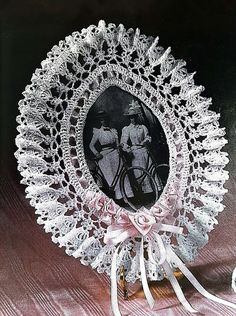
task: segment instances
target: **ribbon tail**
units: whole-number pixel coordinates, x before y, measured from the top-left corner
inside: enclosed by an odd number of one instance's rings
[[[149,305],[151,308],[152,309],[154,305],[155,302],[149,288],[146,275],[144,259],[143,250],[143,239],[142,237],[140,248],[140,264],[141,280],[143,288],[143,290]]]
[[[167,261],[165,261],[162,265],[169,280],[175,292],[177,297],[182,305],[186,308],[185,309],[191,313],[197,313],[197,311],[196,310],[192,308],[191,304],[187,301],[177,280],[173,273],[173,271]]]
[[[156,260],[154,259],[153,254],[152,252],[154,248],[152,243],[150,243],[147,249],[148,253],[148,260],[153,264],[156,266],[157,264]]]
[[[121,316],[121,314],[119,310],[118,300],[117,285],[117,278],[116,274],[117,266],[117,259],[118,255],[119,247],[117,247],[113,255],[111,267],[111,305],[114,316]]]
[[[168,253],[171,260],[175,263],[185,276],[196,289],[199,293],[200,293],[205,297],[211,300],[222,304],[230,307],[236,309],[236,304],[232,303],[228,301],[217,297],[205,290],[202,285],[201,285],[190,271],[184,264],[179,257],[175,254],[171,248],[172,247],[168,247]]]
[[[157,265],[161,265],[165,262],[166,258],[166,250],[163,242],[161,237],[158,233],[154,233],[155,237],[157,240],[159,248],[160,257],[158,262],[156,262]]]

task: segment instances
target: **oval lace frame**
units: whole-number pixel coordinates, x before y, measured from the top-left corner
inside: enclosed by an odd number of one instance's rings
[[[52,232],[52,241],[66,248],[66,253],[80,258],[83,264],[90,264],[100,272],[110,273],[112,255],[115,248],[102,242],[106,228],[100,219],[95,217],[92,210],[88,208],[84,199],[87,191],[99,191],[88,169],[83,151],[83,129],[88,111],[100,94],[110,86],[116,86],[139,98],[159,120],[166,135],[170,157],[170,171],[167,183],[159,200],[166,198],[173,188],[174,183],[178,182],[183,203],[183,208],[173,214],[176,225],[184,227],[184,234],[180,236],[164,235],[165,242],[171,243],[174,250],[185,261],[193,260],[199,249],[208,242],[208,233],[218,221],[214,218],[223,210],[222,199],[226,191],[222,186],[228,178],[228,173],[223,170],[228,161],[227,154],[220,150],[227,142],[224,137],[225,129],[219,127],[218,119],[220,115],[208,109],[212,99],[200,96],[204,88],[194,84],[193,74],[188,74],[183,60],[175,60],[170,53],[170,48],[164,49],[158,45],[158,39],[141,35],[138,29],[125,29],[123,25],[117,26],[100,21],[97,27],[92,25],[80,32],[75,32],[52,49],[33,75],[31,81],[23,93],[24,97],[19,103],[20,114],[17,118],[19,135],[16,137],[18,168],[23,178],[21,182],[27,186],[27,197],[39,216],[37,222],[44,225],[45,232]],[[138,240],[130,238],[122,246],[119,255],[119,264],[125,267],[127,281],[135,281],[140,278],[140,270],[136,253],[140,246]],[[162,270],[146,260],[147,277],[151,280],[160,280],[164,277]]]

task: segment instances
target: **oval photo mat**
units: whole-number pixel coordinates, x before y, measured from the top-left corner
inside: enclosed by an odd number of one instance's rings
[[[140,100],[129,93],[115,86],[111,86],[102,93],[91,107],[87,115],[83,134],[84,150],[86,161],[95,181],[103,192],[109,197],[113,199],[119,205],[133,211],[142,207],[150,208],[158,198],[162,192],[167,180],[169,172],[169,152],[164,132],[157,118]],[[135,122],[131,124],[130,117],[126,114],[131,107],[135,103],[139,108],[140,113],[136,115]],[[101,123],[102,117],[98,116],[102,110],[107,120],[105,130]],[[106,157],[97,160],[93,152],[95,150]],[[96,139],[95,148],[90,149],[92,139]],[[146,137],[150,141],[145,145],[142,143]],[[131,132],[132,141],[127,133],[127,128]],[[125,140],[126,150],[122,146]],[[114,148],[114,142],[115,138],[117,143]],[[153,181],[158,186],[153,186]],[[144,173],[143,169],[148,172]],[[134,208],[130,207],[134,204]],[[101,143],[106,144],[102,146]]]

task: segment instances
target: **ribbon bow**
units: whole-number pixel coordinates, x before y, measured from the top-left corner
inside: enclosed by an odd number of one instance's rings
[[[144,241],[145,235],[156,239],[159,250],[159,260],[155,261],[150,250],[150,244],[147,249],[149,258],[155,265],[161,265],[175,292],[179,300],[186,310],[192,313],[197,313],[186,299],[178,282],[173,272],[172,265],[174,263],[192,284],[202,295],[211,300],[236,309],[236,305],[232,303],[217,297],[211,294],[205,290],[190,271],[172,249],[170,245],[165,243],[160,232],[169,232],[177,234],[183,234],[183,229],[177,226],[164,224],[159,220],[163,217],[165,210],[157,216],[151,215],[148,210],[145,209],[135,214],[130,214],[122,209],[117,214],[115,223],[109,226],[104,237],[104,243],[117,246],[113,256],[111,267],[111,304],[113,312],[115,316],[121,316],[118,305],[117,286],[117,279],[116,275],[117,269],[117,260],[120,247],[125,240],[130,237],[140,237],[141,239],[139,253],[141,280],[144,293],[150,307],[153,308],[154,304],[154,300],[149,288],[146,275],[144,259]]]
[[[147,247],[148,259],[154,264],[162,267],[174,290],[181,304],[191,313],[197,313],[186,299],[178,282],[173,272],[172,264],[174,264],[185,276],[196,289],[200,293],[207,298],[211,300],[236,309],[236,304],[226,301],[211,294],[205,290],[190,271],[172,249],[171,245],[164,242],[162,235],[163,232],[170,232],[176,234],[183,234],[183,229],[177,226],[164,224],[163,220],[175,210],[181,208],[182,204],[177,192],[178,192],[176,184],[172,191],[162,205],[159,201],[149,210],[143,208],[134,214],[128,212],[117,205],[110,199],[105,198],[102,194],[95,194],[88,192],[87,197],[88,205],[94,209],[95,213],[102,221],[108,225],[107,231],[104,237],[104,243],[116,246],[116,249],[113,255],[111,267],[111,303],[113,312],[115,316],[121,316],[118,305],[117,286],[117,261],[120,247],[128,238],[135,237],[140,237],[139,260],[140,264],[141,280],[145,296],[151,308],[154,306],[154,300],[148,285],[145,267],[144,256],[144,241],[147,235],[151,240],[156,240],[159,252],[157,261],[153,258],[151,246],[152,242],[148,243]]]

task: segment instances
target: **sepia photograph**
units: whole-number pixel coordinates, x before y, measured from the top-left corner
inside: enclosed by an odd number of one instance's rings
[[[149,208],[157,201],[166,183],[169,169],[169,153],[164,132],[157,118],[140,100],[129,93],[115,86],[111,86],[103,92],[89,110],[86,120],[84,130],[84,145],[85,157],[90,171],[96,183],[102,191],[119,205],[135,211],[143,206]]]

